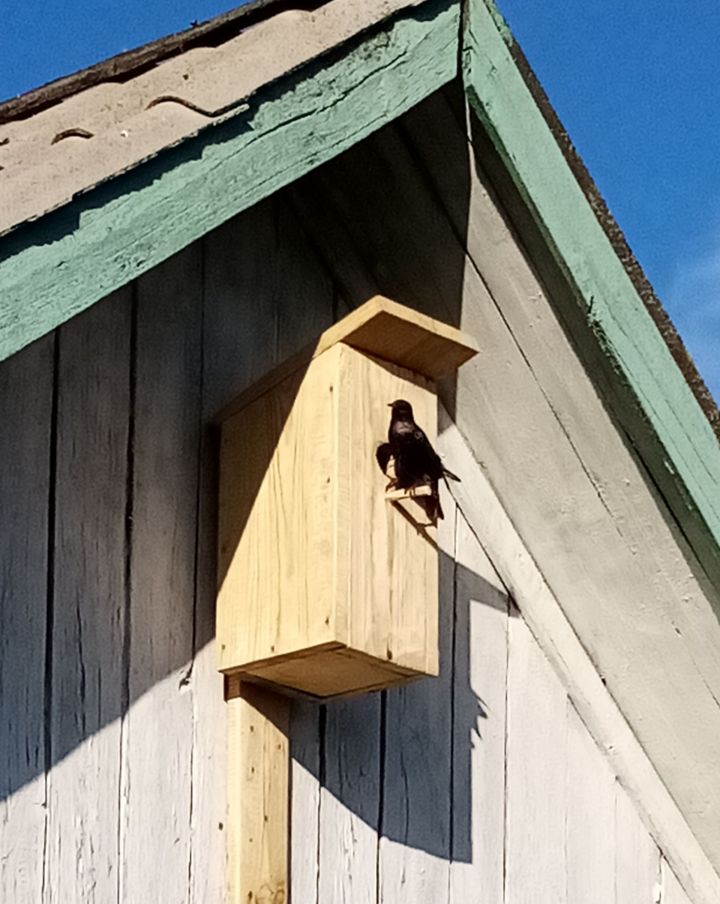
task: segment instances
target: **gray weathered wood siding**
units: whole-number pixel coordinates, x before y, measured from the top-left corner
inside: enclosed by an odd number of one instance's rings
[[[214,666],[215,445],[208,421],[233,396],[376,290],[455,323],[469,282],[480,279],[466,259],[461,222],[450,223],[436,200],[440,175],[427,176],[433,135],[420,139],[421,110],[290,189],[245,213],[0,366],[0,901],[10,904],[221,904],[223,893],[226,754],[222,680]],[[292,717],[292,891],[294,904],[531,904],[689,904],[505,589],[462,513],[449,499],[441,533],[441,677],[393,691],[320,707],[298,702]],[[445,386],[444,401],[453,416],[466,403],[454,384]],[[481,427],[489,433],[506,427],[490,421]]]

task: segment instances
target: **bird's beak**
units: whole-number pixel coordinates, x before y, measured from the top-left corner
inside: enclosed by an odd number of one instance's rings
[[[394,403],[388,403],[387,407],[391,407],[392,409],[392,404]]]

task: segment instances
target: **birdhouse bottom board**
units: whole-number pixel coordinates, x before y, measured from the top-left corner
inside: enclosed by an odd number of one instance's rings
[[[391,400],[405,397],[413,406],[416,418],[433,441],[436,431],[436,399],[433,382],[404,368],[380,360],[339,342],[261,394],[247,393],[248,402],[222,424],[220,471],[218,633],[221,670],[276,684],[311,696],[324,698],[390,686],[414,676],[438,674],[438,568],[435,532],[418,503],[390,504],[385,498],[386,478],[375,461],[375,448],[387,435]]]

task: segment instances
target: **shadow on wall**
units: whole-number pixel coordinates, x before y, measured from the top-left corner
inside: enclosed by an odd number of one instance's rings
[[[0,479],[2,500],[0,634],[0,801],[6,800],[111,726],[91,753],[96,784],[87,787],[88,809],[107,784],[117,783],[120,764],[120,725],[140,698],[163,685],[157,712],[178,717],[131,724],[130,743],[160,749],[173,731],[179,738],[204,735],[187,694],[196,692],[195,660],[214,637],[215,438],[204,425],[235,395],[351,309],[378,292],[458,327],[461,319],[470,168],[461,86],[456,83],[307,177],[240,216],[84,314],[1,367],[0,394],[5,439],[0,449],[13,464]],[[469,686],[466,624],[471,600],[495,599],[482,579],[443,557],[442,677],[381,695],[315,708],[297,707],[293,730],[304,742],[293,754],[339,802],[386,836],[444,857],[469,858],[469,817],[462,794],[455,796],[452,833],[447,807],[450,772],[455,787],[468,787],[471,739],[493,715]],[[413,763],[413,800],[393,801],[410,757]],[[455,384],[452,378],[440,387],[443,404],[454,416]]]
[[[322,849],[337,842],[328,833],[342,834],[346,817],[332,819],[339,807],[366,823],[377,836],[449,861],[472,862],[473,853],[472,801],[473,797],[472,751],[492,736],[490,744],[502,746],[505,732],[505,707],[491,708],[471,682],[470,625],[474,606],[490,606],[502,617],[509,617],[509,600],[483,578],[441,552],[440,676],[365,697],[334,701],[318,708],[315,704],[297,703],[294,708],[291,735],[291,753],[296,766],[319,781],[321,787],[319,861],[334,859]],[[504,673],[500,671],[486,695],[504,697]],[[306,856],[305,840],[293,846],[297,856]],[[503,788],[504,774],[494,775],[498,787]]]

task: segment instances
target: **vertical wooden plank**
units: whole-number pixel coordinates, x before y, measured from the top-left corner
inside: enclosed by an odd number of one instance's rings
[[[320,758],[323,721],[320,707],[315,702],[293,701],[290,722],[291,779],[290,870],[290,901],[306,904],[317,904],[318,874],[318,836],[320,797]]]
[[[657,904],[660,900],[661,877],[660,870],[660,852],[645,828],[633,804],[622,787],[616,781],[615,792],[615,828],[616,850],[615,893],[615,904]]]
[[[277,292],[278,340],[276,363],[280,362],[310,342],[338,317],[341,303],[333,280],[307,239],[305,226],[287,195],[278,201],[275,212],[278,248],[276,268],[279,287]],[[297,904],[313,904],[326,900],[322,891],[320,840],[321,812],[321,771],[325,760],[336,747],[337,735],[327,745],[324,734],[325,718],[317,704],[294,703],[291,713],[292,798],[291,803],[291,900]],[[352,719],[359,708],[368,707],[361,701],[353,701],[345,716],[334,708],[332,722],[335,729],[342,731],[342,718]],[[380,730],[378,699],[371,702],[367,711],[375,721],[370,728],[371,735]],[[344,786],[351,797],[356,793],[352,788],[353,777]],[[332,786],[338,787],[340,783],[337,774],[331,769]],[[371,810],[376,789],[371,786],[369,793]]]
[[[502,584],[487,556],[458,509],[456,551],[454,668],[452,708],[453,714],[452,835],[450,903],[461,904],[473,900],[484,902],[501,902],[503,898],[505,779],[506,688],[509,600]]]
[[[567,902],[581,901],[585,904],[612,904],[615,900],[615,776],[572,705],[568,700],[567,797],[566,847],[567,855]]]
[[[377,886],[378,829],[381,781],[380,764],[380,728],[381,694],[377,693],[362,697],[328,703],[324,745],[324,778],[320,799],[318,902],[332,901],[336,904],[377,904]]]
[[[357,146],[303,179],[294,190],[298,205],[307,212],[316,235],[327,248],[328,257],[335,262],[353,306],[366,300],[369,287],[376,284],[382,294],[455,325],[459,324],[464,270],[464,250],[453,234],[444,211],[437,201],[393,124],[382,129]],[[363,279],[363,268],[369,275]]]
[[[512,616],[509,627],[508,690],[507,711],[506,904],[563,904],[566,900],[565,823],[566,807],[566,695],[557,677],[522,619]]]
[[[297,217],[282,195],[278,195],[237,217],[204,239],[205,261],[203,416],[205,424],[238,393],[277,363],[303,346],[332,323],[336,299],[332,281],[318,261],[301,230]],[[206,432],[203,438],[203,454],[199,543],[199,574],[204,574],[204,589],[198,599],[195,663],[193,673],[195,706],[194,789],[193,822],[197,827],[231,823],[224,813],[226,790],[225,742],[217,739],[225,731],[226,707],[216,689],[222,686],[214,640],[214,536],[216,516],[213,437]],[[312,904],[317,889],[319,782],[319,710],[315,705],[292,708],[292,864],[293,900]],[[214,843],[203,856],[207,870],[194,869],[194,900],[198,904],[220,901],[218,889],[201,885],[202,877],[222,875],[225,853],[218,867],[218,845]]]
[[[205,293],[204,413],[211,417],[238,394],[272,367],[276,360],[277,338],[277,316],[273,275],[275,271],[273,199],[269,199],[223,225],[204,239],[205,257],[204,277]]]
[[[189,901],[193,904],[224,904],[227,814],[227,772],[226,705],[224,701],[224,678],[217,668],[217,651],[215,645],[215,598],[216,510],[217,500],[214,468],[215,448],[207,427],[208,415],[203,409],[197,545],[197,565],[194,656],[191,679],[193,711],[192,741],[191,846],[192,871]],[[204,361],[213,352],[204,342]]]
[[[227,904],[282,904],[287,898],[289,819],[289,730],[290,700],[267,690],[230,678],[228,682],[228,827]]]
[[[126,589],[125,570],[131,299],[130,289],[121,289],[59,330],[59,388],[57,427],[57,458],[51,689],[50,694],[50,751],[52,766],[48,776],[48,811],[46,903],[115,901],[118,894],[118,827],[120,760],[120,726],[125,678],[124,645]]]
[[[452,734],[453,629],[456,505],[444,494],[445,519],[438,524],[439,568],[439,651],[440,673],[438,678],[420,681],[387,692],[385,729],[382,810],[382,837],[380,841],[378,900],[387,904],[427,904],[447,900],[451,838],[451,756]]]
[[[189,679],[193,648],[197,490],[199,442],[201,279],[198,246],[193,246],[144,276],[138,283],[132,493],[131,574],[129,632],[129,708],[124,729],[121,901],[186,901],[191,870],[189,833],[191,802],[192,750],[192,692]]]
[[[685,892],[666,860],[663,858],[661,861],[662,893],[660,899],[661,904],[692,904],[691,900]]]
[[[0,584],[0,852],[0,901],[40,902],[43,889],[43,847],[45,831],[45,719],[44,708],[46,640],[48,530],[51,454],[54,337],[45,337],[0,365]]]

